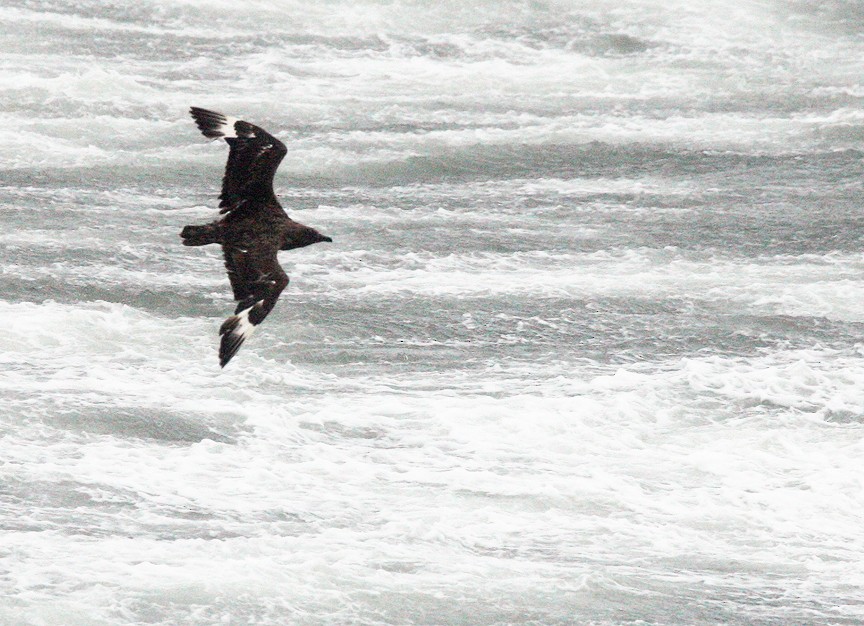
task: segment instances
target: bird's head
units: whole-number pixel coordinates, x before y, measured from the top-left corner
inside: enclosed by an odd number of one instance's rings
[[[321,242],[332,242],[331,238],[322,234],[313,228],[304,227],[299,232],[295,231],[286,235],[284,242],[280,249],[287,250],[304,247]]]

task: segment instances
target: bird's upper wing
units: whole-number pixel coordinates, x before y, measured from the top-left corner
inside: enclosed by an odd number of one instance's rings
[[[209,110],[192,107],[190,112],[202,134],[209,138],[224,137],[230,148],[220,196],[221,213],[247,210],[255,207],[268,206],[282,213],[273,190],[273,180],[275,173],[287,150],[283,143],[256,125]]]
[[[225,264],[235,297],[238,302],[234,315],[225,320],[221,328],[220,363],[223,368],[254,330],[257,325],[261,323],[273,308],[280,294],[288,284],[289,278],[279,264],[277,257],[278,248],[274,246],[264,246],[254,249],[246,249],[235,246],[223,245]]]

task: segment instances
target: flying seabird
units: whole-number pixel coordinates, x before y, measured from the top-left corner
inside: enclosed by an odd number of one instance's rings
[[[273,308],[280,294],[290,281],[277,260],[278,250],[289,250],[332,239],[311,228],[290,219],[277,200],[273,188],[274,175],[287,150],[283,143],[256,125],[208,110],[192,107],[190,113],[204,136],[213,139],[223,137],[230,147],[220,198],[221,219],[205,225],[188,225],[180,232],[185,246],[218,244],[222,247],[225,264],[235,299],[238,303],[233,315],[227,318],[220,328],[221,343],[219,352],[220,366],[224,367]]]

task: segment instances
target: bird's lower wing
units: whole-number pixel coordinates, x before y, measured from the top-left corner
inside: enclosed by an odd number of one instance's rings
[[[225,366],[274,307],[281,293],[289,282],[289,278],[278,263],[275,250],[264,259],[255,255],[233,253],[225,249],[226,265],[238,304],[233,315],[226,319],[220,329],[221,340],[219,357],[221,367]]]

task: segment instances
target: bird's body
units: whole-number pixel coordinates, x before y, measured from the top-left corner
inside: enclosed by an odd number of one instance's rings
[[[210,224],[186,226],[181,233],[184,245],[193,246],[220,244],[237,305],[234,315],[225,320],[221,328],[220,365],[224,367],[255,328],[269,313],[289,281],[277,258],[278,251],[303,247],[319,242],[332,240],[313,229],[290,219],[280,205],[273,190],[273,176],[287,150],[281,142],[259,127],[215,112],[193,107],[190,112],[203,134],[209,138],[224,137],[230,148],[220,199],[221,219]]]

